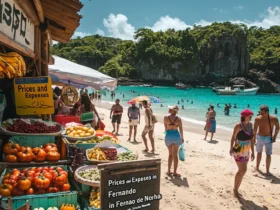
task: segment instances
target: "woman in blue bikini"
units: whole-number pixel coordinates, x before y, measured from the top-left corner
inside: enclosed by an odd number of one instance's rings
[[[178,106],[174,105],[175,106],[168,106],[170,115],[164,117],[164,124],[166,133],[165,140],[166,145],[168,148],[169,153],[168,160],[168,168],[167,175],[170,175],[179,176],[181,175],[177,173],[178,161],[178,151],[179,147],[184,141],[182,123],[182,119],[176,116],[179,110]],[[175,172],[171,173],[171,169],[172,163],[174,160],[174,171]]]

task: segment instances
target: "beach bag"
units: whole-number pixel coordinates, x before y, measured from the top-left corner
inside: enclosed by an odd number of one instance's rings
[[[150,108],[151,116],[152,124],[156,124],[158,121],[155,115],[154,115],[152,110]]]
[[[86,113],[81,114],[81,117],[80,115],[81,122],[86,122],[93,121],[95,116],[93,113],[94,112],[90,112]]]
[[[178,151],[179,155],[179,159],[182,161],[185,161],[185,153],[184,144],[181,144],[179,148],[179,153]]]

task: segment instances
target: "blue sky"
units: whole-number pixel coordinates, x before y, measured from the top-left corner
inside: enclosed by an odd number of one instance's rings
[[[244,23],[250,26],[255,25],[261,27],[267,28],[273,25],[280,25],[280,0],[237,0],[233,1],[225,0],[137,0],[81,0],[84,6],[80,13],[83,17],[80,27],[76,30],[75,36],[83,36],[97,33],[101,35],[115,37],[123,39],[132,39],[134,31],[143,27],[148,27],[155,31],[164,30],[171,28],[178,30],[190,27],[194,24],[203,25],[208,25],[215,21],[231,21],[235,23]]]

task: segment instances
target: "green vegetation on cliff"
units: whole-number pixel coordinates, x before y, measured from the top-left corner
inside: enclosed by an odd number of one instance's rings
[[[190,69],[200,69],[193,66],[201,65],[201,70],[206,63],[214,62],[217,57],[217,52],[223,52],[225,61],[234,48],[237,53],[239,45],[243,44],[245,49],[248,49],[250,56],[250,67],[262,70],[268,68],[275,70],[280,65],[280,26],[274,26],[266,30],[261,28],[254,27],[248,28],[243,24],[233,24],[228,21],[223,23],[214,23],[208,26],[195,26],[191,29],[187,28],[186,30],[178,31],[170,29],[165,32],[154,32],[149,29],[143,28],[136,31],[135,36],[136,42],[123,40],[95,35],[82,38],[73,39],[67,44],[60,43],[52,47],[52,54],[54,54],[78,63],[84,65],[91,67],[114,77],[137,77],[140,67],[144,63],[148,63],[150,69],[157,70],[168,68],[172,70],[171,66],[175,63],[180,63],[183,68],[176,69],[186,73]],[[210,59],[205,61],[205,51],[209,50]],[[229,40],[234,40],[231,48],[227,47]],[[236,40],[244,40],[236,44]],[[238,65],[245,66],[242,63]],[[233,55],[237,57],[240,55]]]

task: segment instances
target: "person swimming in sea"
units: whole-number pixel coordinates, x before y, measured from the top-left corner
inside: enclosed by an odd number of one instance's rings
[[[224,110],[224,114],[227,116],[229,116],[230,110],[230,106],[227,104],[225,104]]]
[[[184,105],[182,105],[182,109],[184,109]]]
[[[278,110],[279,109],[275,108],[274,113],[276,116],[278,114]]]
[[[217,107],[220,107],[219,103],[218,102]]]
[[[193,100],[192,99],[191,104],[193,104]]]
[[[250,104],[249,105],[248,103],[247,108],[250,108]]]
[[[180,102],[178,99],[178,104],[179,106]]]
[[[163,107],[163,104],[160,104],[160,107]]]
[[[181,102],[184,102],[184,99],[181,99]]]
[[[233,108],[237,108],[236,104],[234,104]]]

